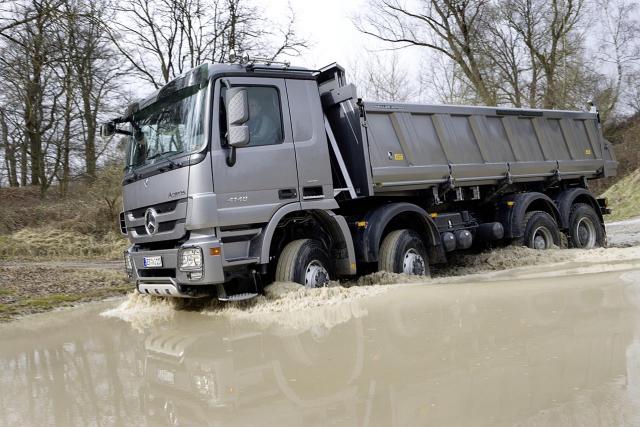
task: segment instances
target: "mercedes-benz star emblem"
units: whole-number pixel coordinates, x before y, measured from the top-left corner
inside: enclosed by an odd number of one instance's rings
[[[154,235],[158,231],[157,212],[152,208],[148,208],[145,213],[145,229],[149,235]]]

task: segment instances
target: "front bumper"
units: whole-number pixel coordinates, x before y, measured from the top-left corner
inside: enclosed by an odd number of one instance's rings
[[[130,279],[135,282],[137,290],[142,293],[166,296],[187,297],[199,296],[198,287],[203,289],[208,285],[217,285],[225,282],[222,259],[223,259],[221,242],[214,238],[196,239],[187,241],[179,248],[152,250],[143,250],[134,245],[128,250],[132,264]],[[203,256],[203,273],[200,279],[191,279],[188,272],[180,271],[178,267],[178,255],[180,248],[197,247],[201,248]],[[163,266],[157,267],[144,267],[144,257],[156,257],[161,256]],[[218,248],[217,255],[211,255],[213,248]]]

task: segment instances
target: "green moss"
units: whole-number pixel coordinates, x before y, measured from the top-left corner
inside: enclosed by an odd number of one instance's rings
[[[73,304],[85,301],[100,300],[112,296],[128,294],[132,288],[130,284],[125,280],[119,279],[111,281],[111,286],[75,292],[56,293],[31,297],[19,298],[15,301],[7,303],[0,304],[0,321],[9,321],[16,316],[47,311],[60,307],[69,306]]]
[[[36,298],[29,298],[16,302],[16,307],[30,309],[35,309],[39,311],[44,309],[48,309],[74,302],[82,299],[82,295],[54,294]]]

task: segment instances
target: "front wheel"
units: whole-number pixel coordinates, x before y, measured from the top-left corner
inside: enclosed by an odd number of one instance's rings
[[[390,232],[384,239],[380,249],[378,267],[379,271],[386,271],[396,273],[402,273],[411,275],[428,276],[430,275],[427,252],[420,236],[413,230],[404,229]]]
[[[589,205],[582,203],[577,203],[572,206],[569,221],[569,229],[568,234],[570,246],[574,248],[589,249],[605,246],[605,233],[599,218],[593,208]]]
[[[276,269],[275,280],[279,282],[295,282],[310,288],[323,287],[329,283],[331,275],[331,266],[329,257],[325,249],[319,241],[312,239],[301,239],[290,242],[286,245],[278,260]]]
[[[523,239],[524,245],[532,249],[543,250],[558,246],[560,242],[560,234],[558,226],[553,217],[544,211],[533,211],[526,214],[524,221],[525,227]]]

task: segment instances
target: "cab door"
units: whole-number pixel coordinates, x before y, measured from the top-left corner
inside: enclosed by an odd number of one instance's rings
[[[226,78],[232,87],[246,87],[248,91],[250,140],[247,145],[236,149],[234,164],[229,165],[227,159],[231,149],[226,147],[225,137],[226,127],[224,108],[225,84],[217,80],[214,91],[212,130],[212,156],[214,184],[218,208],[218,222],[220,226],[263,223],[269,221],[275,212],[284,205],[299,202],[297,167],[285,83],[283,79],[248,77]]]

